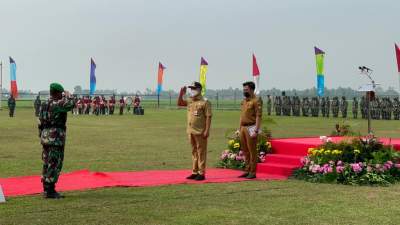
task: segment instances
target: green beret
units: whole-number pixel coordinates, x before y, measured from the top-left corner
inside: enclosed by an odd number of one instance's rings
[[[63,92],[64,90],[63,86],[61,84],[57,83],[51,83],[50,86],[50,91],[53,92]]]

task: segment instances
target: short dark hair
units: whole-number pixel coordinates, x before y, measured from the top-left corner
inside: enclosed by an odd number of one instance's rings
[[[251,81],[248,81],[243,83],[243,87],[248,86],[251,90],[255,90],[255,83]]]

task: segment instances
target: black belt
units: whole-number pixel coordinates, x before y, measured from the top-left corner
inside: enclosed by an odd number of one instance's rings
[[[256,124],[257,123],[246,123],[242,124],[242,126],[252,126]]]

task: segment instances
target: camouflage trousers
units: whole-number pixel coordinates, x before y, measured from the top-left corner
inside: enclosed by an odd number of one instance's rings
[[[42,183],[55,183],[57,182],[63,165],[64,155],[64,146],[53,146],[43,145],[42,158],[43,163],[42,176]]]

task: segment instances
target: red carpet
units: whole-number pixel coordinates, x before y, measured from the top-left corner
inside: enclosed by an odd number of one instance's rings
[[[60,191],[67,191],[91,189],[95,188],[106,187],[124,186],[131,187],[141,187],[180,184],[209,183],[217,183],[246,181],[246,179],[237,178],[242,172],[237,170],[215,169],[209,169],[207,175],[207,180],[200,182],[186,180],[185,177],[191,172],[187,170],[157,171],[127,172],[92,172],[85,170],[62,174],[56,189]],[[271,142],[273,150],[273,154],[267,155],[266,162],[257,164],[257,180],[278,180],[287,179],[295,169],[300,167],[300,159],[307,154],[308,148],[317,146],[323,143],[319,138],[289,138],[287,139],[273,139]],[[5,196],[17,196],[35,194],[42,192],[42,186],[40,180],[40,176],[26,176],[24,177],[0,178],[0,185],[2,186]],[[392,144],[398,150],[400,150],[400,139],[380,139],[386,144]],[[333,141],[337,142],[343,139],[339,137],[334,137]]]
[[[309,148],[316,147],[322,144],[322,142],[319,137],[313,137],[309,138],[297,138],[277,139],[273,139],[271,142],[273,150],[273,154],[267,155],[265,162],[257,164],[257,173],[264,173],[272,175],[276,175],[289,177],[293,172],[293,171],[301,166],[300,159],[304,156],[306,156]],[[400,139],[388,139],[383,138],[379,140],[386,145],[393,145],[395,149],[400,150]],[[342,137],[332,137],[332,142],[338,142],[344,139]]]
[[[184,184],[211,183],[220,183],[231,182],[248,181],[245,179],[237,178],[242,172],[237,170],[217,169],[209,169],[207,172],[207,180],[199,182],[197,181],[186,180],[185,177],[191,172],[187,170],[157,171],[129,172],[92,172],[85,170],[62,174],[57,185],[57,190],[63,191],[83,190],[104,187],[114,187],[118,186],[133,187],[159,186],[163,185]],[[40,176],[26,176],[24,177],[0,178],[0,184],[3,188],[4,193],[6,197],[37,194],[42,192],[42,185],[40,181]],[[257,180],[279,180],[286,179],[286,177],[276,175],[258,174]]]

